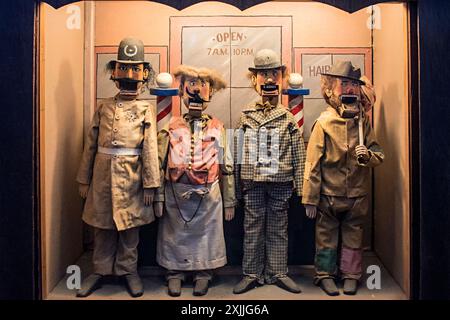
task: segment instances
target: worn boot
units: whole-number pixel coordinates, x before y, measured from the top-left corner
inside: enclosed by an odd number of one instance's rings
[[[358,281],[354,279],[346,279],[345,278],[344,283],[343,293],[347,295],[354,295],[357,293],[358,287]]]
[[[195,287],[194,285],[193,295],[196,296],[201,296],[205,295],[208,291],[209,280],[205,279],[200,279],[196,281],[195,282]]]
[[[293,293],[301,293],[301,289],[299,287],[290,277],[286,276],[282,277],[279,277],[275,283],[277,286],[283,289]]]
[[[88,277],[83,280],[81,287],[77,292],[76,296],[79,297],[86,297],[90,295],[93,292],[101,287],[103,276],[99,274],[92,274],[88,276]]]
[[[172,278],[168,280],[168,294],[173,297],[177,297],[181,295],[181,281],[180,279]]]
[[[132,297],[139,297],[143,295],[144,291],[143,285],[141,280],[138,274],[136,273],[132,273],[134,274],[128,274],[124,276],[125,280],[125,283],[129,293]]]
[[[320,287],[324,292],[330,296],[336,296],[340,294],[339,291],[336,286],[334,279],[330,278],[325,278],[320,281]]]
[[[258,286],[259,284],[257,278],[247,277],[249,276],[244,276],[240,282],[234,287],[233,292],[235,294],[241,294],[246,292]]]

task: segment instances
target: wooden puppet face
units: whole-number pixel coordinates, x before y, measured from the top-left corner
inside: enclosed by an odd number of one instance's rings
[[[259,70],[256,74],[252,76],[252,82],[255,88],[259,95],[264,96],[277,96],[281,93],[283,77],[281,68],[275,68],[273,69]]]
[[[191,108],[192,106],[197,107],[201,107],[202,110],[206,109],[207,105],[212,95],[211,87],[209,82],[204,79],[193,77],[186,77],[182,86],[182,93],[183,91],[182,99],[184,104],[187,108]]]
[[[344,118],[353,118],[358,115],[360,111],[359,107],[361,94],[361,90],[359,82],[354,80],[343,78],[336,78],[331,94],[330,99],[331,104],[335,107],[339,114]]]
[[[338,97],[342,95],[353,95],[360,96],[360,83],[354,80],[342,78],[337,78],[333,90],[333,94]]]
[[[137,94],[142,87],[143,83],[148,77],[148,70],[144,68],[144,63],[136,64],[124,63],[116,62],[115,67],[112,75],[116,85],[119,90],[121,90],[121,94],[133,93]]]

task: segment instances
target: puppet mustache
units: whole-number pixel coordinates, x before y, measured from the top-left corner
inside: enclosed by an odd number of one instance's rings
[[[273,91],[278,90],[278,87],[280,86],[273,84],[263,84],[265,85],[261,85],[261,89],[265,91]]]
[[[339,97],[342,103],[343,104],[347,105],[351,105],[357,103],[358,101],[359,100],[357,95],[342,95]]]
[[[209,102],[209,100],[206,100],[201,97],[198,93],[194,93],[190,92],[188,88],[186,88],[186,91],[189,97],[190,97],[189,100],[191,102],[198,103],[202,103]]]
[[[133,91],[137,91],[138,89],[137,87],[140,82],[145,82],[142,80],[138,80],[126,78],[115,78],[111,76],[111,80],[119,82],[120,87],[122,90]]]

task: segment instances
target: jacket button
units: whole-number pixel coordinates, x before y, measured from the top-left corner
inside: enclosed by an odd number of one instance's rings
[[[119,114],[118,116],[117,114],[115,117],[116,120],[119,120],[120,118]]]
[[[118,102],[118,107],[122,107],[123,105],[124,104],[120,102],[119,104]]]
[[[118,128],[114,128],[113,131],[113,132],[117,133],[118,132]]]
[[[118,143],[118,142],[114,140],[115,141],[112,141],[113,146],[114,145],[117,145]]]

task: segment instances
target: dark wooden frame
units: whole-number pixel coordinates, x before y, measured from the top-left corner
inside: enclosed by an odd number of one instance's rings
[[[410,115],[411,169],[411,203],[412,217],[411,222],[412,266],[411,285],[413,299],[450,299],[450,216],[448,212],[450,205],[450,154],[448,122],[450,118],[448,79],[450,60],[450,22],[447,17],[450,11],[450,3],[445,0],[417,0],[409,3],[409,25],[410,83],[411,111]],[[0,41],[3,47],[0,54],[0,90],[3,100],[0,115],[2,122],[0,129],[0,144],[1,148],[0,163],[0,299],[40,299],[39,214],[39,144],[37,91],[38,67],[36,61],[39,35],[37,31],[39,0],[1,1],[0,16]],[[323,2],[351,11],[356,11],[355,0],[323,0]],[[233,3],[244,8],[263,1],[228,1],[223,2]],[[46,1],[61,5],[75,1],[69,0]],[[383,1],[363,0],[358,3],[367,5]],[[198,1],[177,1],[185,6]],[[160,1],[168,4],[176,1]]]

